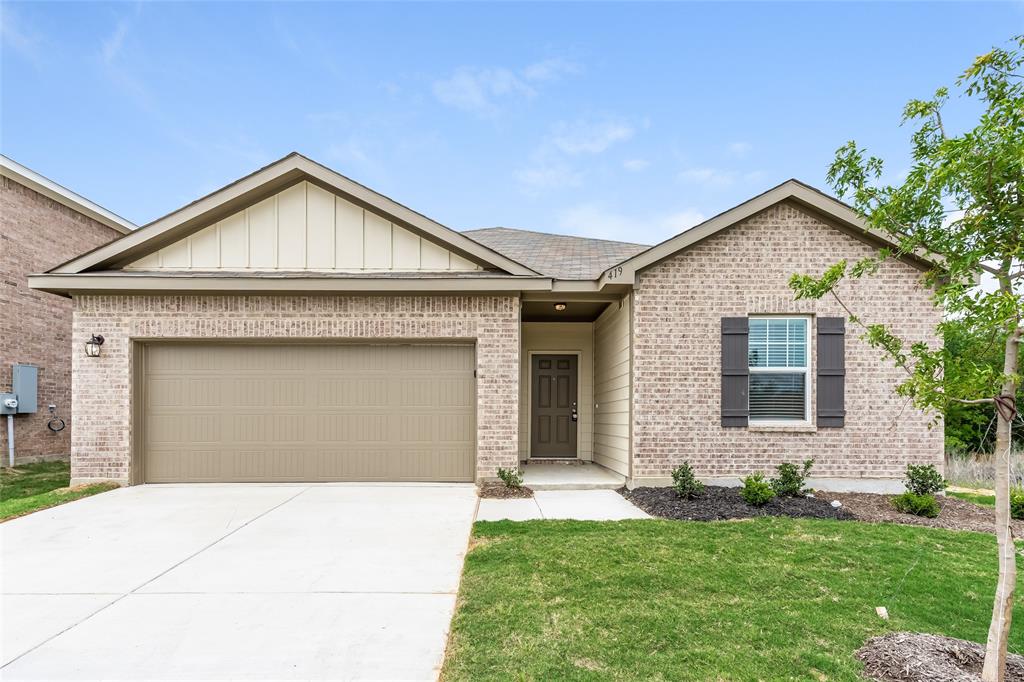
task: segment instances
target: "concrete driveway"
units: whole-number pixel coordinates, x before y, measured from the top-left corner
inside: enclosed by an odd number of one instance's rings
[[[440,666],[477,499],[472,485],[230,485],[142,486],[122,489],[0,524],[1,679],[373,679],[418,680],[435,678]]]

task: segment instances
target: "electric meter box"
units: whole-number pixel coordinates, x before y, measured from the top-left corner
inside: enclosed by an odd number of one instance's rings
[[[17,413],[36,413],[38,408],[38,369],[35,365],[21,364],[14,364],[12,368],[12,392],[17,396]]]

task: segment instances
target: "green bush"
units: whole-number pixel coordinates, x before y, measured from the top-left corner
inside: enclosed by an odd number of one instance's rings
[[[1011,518],[1019,520],[1024,520],[1024,488],[1018,487],[1013,487],[1010,492],[1010,502]]]
[[[948,485],[934,465],[915,465],[911,464],[907,466],[905,484],[907,491],[919,496],[933,495],[945,489]]]
[[[923,517],[932,518],[936,518],[939,514],[940,508],[934,495],[928,494],[916,494],[912,492],[906,492],[893,498],[892,503],[896,510],[902,513]]]
[[[743,486],[740,493],[744,501],[753,506],[759,507],[764,505],[774,498],[776,494],[769,482],[765,480],[763,473],[757,472],[743,479]]]
[[[697,479],[692,468],[688,462],[683,462],[681,465],[672,470],[673,487],[678,496],[683,499],[692,499],[701,495],[704,491],[704,484]]]
[[[784,463],[777,466],[778,476],[769,481],[776,495],[782,497],[803,497],[808,491],[804,489],[804,484],[814,463],[813,458],[803,461],[802,468],[792,463]]]
[[[521,487],[523,482],[523,478],[521,474],[518,470],[499,468],[497,474],[500,480],[509,488],[517,489]]]

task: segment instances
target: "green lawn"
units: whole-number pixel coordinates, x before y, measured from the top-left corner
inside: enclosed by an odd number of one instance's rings
[[[549,521],[477,523],[466,564],[443,675],[444,680],[858,680],[859,664],[851,655],[869,637],[890,630],[915,630],[985,641],[996,575],[995,540],[990,535],[882,524],[765,518],[738,522],[629,521],[614,523]],[[1024,651],[1024,610],[1017,608],[1011,650]],[[876,615],[875,606],[886,606],[891,617],[887,623]]]
[[[985,495],[976,493],[955,491],[947,491],[947,495],[975,503],[975,504],[994,507],[995,505],[995,495]]]
[[[0,469],[0,521],[5,520],[116,488],[116,484],[100,483],[68,489],[70,478],[69,464],[65,461],[54,461],[22,465],[12,469],[6,468]]]

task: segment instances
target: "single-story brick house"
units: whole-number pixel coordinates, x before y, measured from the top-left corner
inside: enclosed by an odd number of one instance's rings
[[[293,154],[115,241],[30,279],[32,287],[72,298],[74,307],[74,481],[110,479],[126,483],[240,481],[480,481],[528,460],[562,458],[589,461],[618,473],[630,486],[668,483],[672,468],[687,459],[706,480],[729,479],[811,456],[816,460],[814,485],[837,489],[896,489],[907,462],[942,464],[943,432],[892,392],[901,375],[845,325],[843,310],[833,301],[796,301],[786,283],[793,272],[819,272],[840,258],[860,259],[886,243],[842,203],[792,179],[655,247],[498,228],[455,232],[301,155]],[[932,342],[940,314],[920,280],[922,261],[889,260],[875,277],[843,285],[853,308],[911,338]],[[94,335],[105,339],[96,356],[81,351]]]
[[[0,348],[0,393],[12,392],[12,366],[24,364],[36,367],[37,393],[33,405],[22,402],[21,412],[13,416],[15,464],[45,459],[67,459],[71,450],[72,417],[71,410],[71,345],[72,301],[31,289],[28,284],[28,275],[46,270],[85,251],[110,242],[135,228],[132,223],[10,158],[0,155]],[[0,450],[4,464],[8,462],[9,448],[6,424],[0,424]]]

